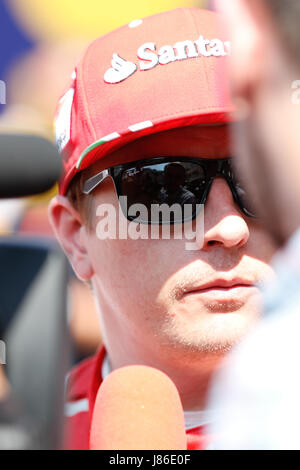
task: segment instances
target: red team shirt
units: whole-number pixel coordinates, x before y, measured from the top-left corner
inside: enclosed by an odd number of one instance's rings
[[[92,414],[95,401],[98,390],[102,382],[102,367],[106,352],[103,346],[96,355],[83,361],[71,371],[68,379],[66,413],[65,440],[65,449],[70,450],[89,450],[89,434]],[[208,439],[204,432],[204,426],[200,426],[186,431],[187,436],[188,450],[202,450],[208,447]]]

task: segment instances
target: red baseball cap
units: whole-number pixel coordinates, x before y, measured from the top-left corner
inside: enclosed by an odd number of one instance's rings
[[[64,172],[60,184],[60,193],[65,194],[69,184],[75,174],[131,141],[143,136],[169,129],[198,124],[223,123],[231,121],[233,109],[229,93],[229,81],[222,63],[230,53],[230,44],[225,38],[216,13],[195,8],[183,8],[162,13],[140,20],[136,20],[92,42],[80,60],[72,76],[72,81],[59,103],[56,116],[55,129],[57,145],[63,157]]]

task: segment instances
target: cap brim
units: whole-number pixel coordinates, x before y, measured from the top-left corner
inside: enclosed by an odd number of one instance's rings
[[[136,125],[136,126],[119,133],[114,133],[108,136],[105,136],[88,146],[80,156],[76,163],[65,176],[60,188],[60,193],[64,195],[71,181],[77,173],[91,166],[99,160],[129,143],[142,137],[156,133],[181,127],[200,125],[212,125],[229,123],[234,121],[234,107],[206,110],[199,110],[195,115],[195,111],[189,115],[185,114],[180,116],[163,118],[156,122],[150,120]]]

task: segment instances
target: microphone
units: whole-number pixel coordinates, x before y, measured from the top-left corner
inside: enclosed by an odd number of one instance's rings
[[[92,420],[90,438],[90,450],[187,450],[187,442],[182,404],[177,390],[174,384],[167,375],[160,371],[151,367],[138,365],[123,367],[114,371],[107,376],[99,388],[95,403]]]
[[[37,194],[49,190],[57,181],[61,172],[61,159],[54,145],[46,139],[39,136],[16,134],[0,134],[0,198],[9,198],[22,197]]]

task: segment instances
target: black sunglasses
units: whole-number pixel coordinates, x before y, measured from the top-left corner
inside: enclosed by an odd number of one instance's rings
[[[234,200],[242,212],[249,217],[256,217],[246,198],[246,193],[233,171],[231,158],[223,159],[210,159],[179,157],[158,157],[117,165],[104,170],[85,181],[82,190],[85,195],[89,194],[103,181],[109,176],[113,179],[116,190],[124,216],[130,221],[146,224],[172,225],[178,223],[182,223],[193,220],[199,213],[209,194],[214,178],[219,177],[225,178],[231,191]]]

